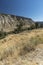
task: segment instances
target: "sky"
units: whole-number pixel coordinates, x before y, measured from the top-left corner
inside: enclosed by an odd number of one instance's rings
[[[11,14],[15,15],[22,16],[26,17],[31,18],[36,21],[43,21],[43,0],[0,0],[0,13]]]

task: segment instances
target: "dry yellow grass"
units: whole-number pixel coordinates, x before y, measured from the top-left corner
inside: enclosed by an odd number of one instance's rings
[[[14,65],[16,65],[15,63],[16,61],[14,61],[14,59],[18,60],[18,58],[20,58],[21,57],[21,55],[23,56],[23,55],[26,55],[27,53],[29,53],[32,51],[36,48],[36,45],[38,47],[37,45],[42,44],[43,45],[43,29],[37,29],[37,30],[33,30],[29,32],[29,31],[26,31],[18,34],[11,34],[6,37],[6,38],[0,40],[0,61],[3,61],[4,60],[5,61],[5,59],[8,59],[9,64],[6,64],[6,65],[13,65],[12,63],[14,62]],[[20,65],[25,65],[25,62],[27,63],[26,65],[29,65],[29,63],[30,63],[30,65],[33,65],[34,64],[35,65],[38,65],[34,63],[32,64],[32,62],[25,61],[23,62],[23,61],[20,61],[21,64]],[[43,49],[43,46],[42,46]],[[40,47],[40,46],[39,46]],[[18,62],[19,63],[19,62]],[[4,65],[4,64],[3,64]],[[18,64],[17,65],[18,65]]]

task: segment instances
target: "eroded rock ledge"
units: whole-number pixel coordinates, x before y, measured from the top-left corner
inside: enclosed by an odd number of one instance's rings
[[[17,27],[20,26],[22,27],[18,27],[21,28],[22,30],[26,29],[29,29],[32,24],[34,26],[35,25],[34,21],[30,18],[27,18],[18,16],[5,14],[0,14],[0,31],[1,31],[7,32],[14,31],[19,28]]]

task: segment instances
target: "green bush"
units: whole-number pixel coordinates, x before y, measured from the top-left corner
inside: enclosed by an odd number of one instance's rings
[[[1,39],[5,38],[6,34],[6,32],[4,32],[0,31],[0,39]]]
[[[22,31],[22,26],[24,25],[21,19],[16,26],[17,26],[17,30],[16,28],[15,33],[18,33]]]

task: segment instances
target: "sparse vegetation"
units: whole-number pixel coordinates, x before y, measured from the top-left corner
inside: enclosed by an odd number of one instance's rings
[[[21,19],[16,26],[17,26],[17,29],[13,32],[18,33],[22,31],[22,26],[24,25]]]
[[[24,58],[26,55],[29,59],[30,57],[29,58],[27,54],[30,54],[31,57],[32,52],[35,52],[36,47],[40,44],[43,44],[43,29],[34,29],[34,30],[31,30],[31,31],[30,30],[25,32],[21,32],[22,33],[16,34],[17,35],[13,34],[12,33],[7,36],[6,35],[5,31],[4,34],[2,34],[3,32],[0,33],[1,34],[0,37],[4,35],[5,36],[0,39],[0,43],[2,43],[2,44],[0,45],[0,61],[3,62],[3,60],[8,60],[9,63],[13,62],[13,61],[15,61],[15,59],[17,60],[19,58],[21,59],[23,57]],[[25,58],[26,60],[27,58]],[[26,62],[28,62],[27,60]],[[8,64],[5,62],[6,64]],[[29,32],[30,31],[30,33]],[[3,44],[3,43],[5,43]],[[31,54],[30,53],[31,53]],[[33,54],[34,55],[34,54]],[[11,60],[10,60],[11,59]],[[10,60],[10,61],[9,60]],[[21,62],[21,61],[20,61]],[[19,63],[19,62],[18,62]],[[13,63],[12,63],[13,64]],[[14,64],[15,64],[15,63]]]
[[[24,46],[21,50],[19,54],[21,56],[23,56],[30,52],[35,50],[35,48],[31,45],[28,43],[29,44],[25,45]]]

